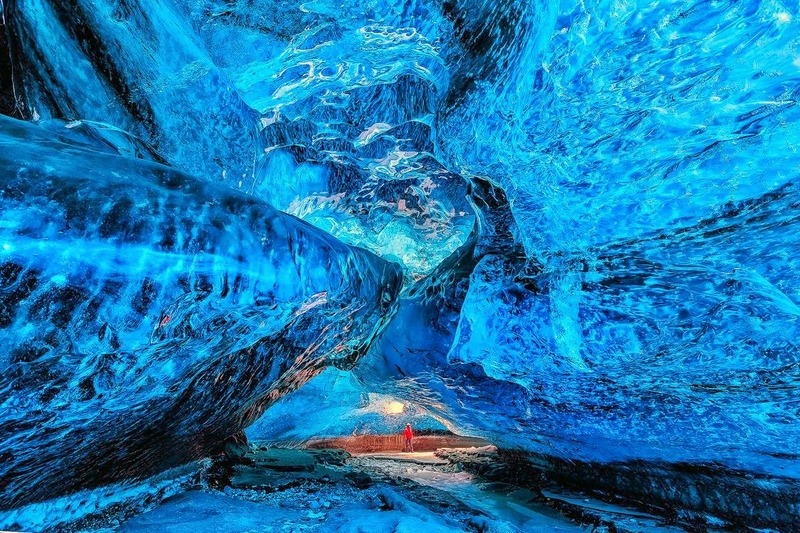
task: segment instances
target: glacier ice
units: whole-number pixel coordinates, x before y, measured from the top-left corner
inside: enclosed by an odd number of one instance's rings
[[[742,2],[594,2],[514,2],[523,13],[504,28],[520,46],[483,48],[483,56],[492,64],[497,56],[504,67],[465,95],[455,109],[444,110],[437,135],[448,166],[491,177],[507,189],[518,223],[529,229],[523,239],[529,253],[580,250],[619,239],[682,226],[719,214],[727,202],[743,201],[771,192],[795,177],[799,76],[795,51],[800,41],[794,29],[798,15],[777,1]],[[488,15],[469,24],[489,26],[481,35],[494,35],[492,22],[501,15]],[[474,1],[485,10],[504,10],[503,3]]]
[[[251,184],[257,141],[258,114],[241,100],[231,83],[196,42],[196,37],[170,0],[105,2],[94,0],[11,0],[4,7],[10,47],[16,51],[14,58],[30,115],[35,117],[106,122],[133,133],[156,147],[163,158],[179,168],[209,181],[225,181],[235,188]]]
[[[434,23],[418,28],[401,24],[405,8],[402,4],[374,6],[377,20],[365,26],[361,12],[368,7],[361,2],[283,5],[279,16],[269,10],[253,9],[248,2],[207,2],[179,1],[204,40],[211,55],[247,103],[262,114],[261,152],[257,164],[252,192],[278,207],[323,229],[350,244],[362,246],[404,266],[408,279],[417,279],[431,272],[441,261],[464,242],[472,226],[472,214],[465,199],[466,182],[441,164],[435,155],[435,107],[447,88],[448,74],[432,43],[441,33]],[[433,21],[443,18],[432,6],[418,5],[415,16]]]
[[[650,483],[664,500],[701,508],[730,499],[729,517],[745,516],[726,478],[761,490],[771,476],[796,487],[800,478],[798,392],[798,207],[800,58],[797,7],[772,0],[659,2],[487,0],[253,2],[248,0],[13,0],[2,3],[10,61],[0,79],[3,110],[21,102],[36,126],[3,119],[2,179],[8,184],[0,222],[5,256],[17,258],[0,273],[6,384],[50,382],[47,405],[95,394],[64,423],[30,407],[34,392],[13,389],[0,422],[14,445],[48,447],[60,434],[88,432],[98,396],[118,390],[113,416],[137,418],[142,399],[167,393],[136,376],[165,376],[220,421],[198,450],[173,461],[163,446],[198,432],[201,416],[179,411],[172,422],[150,420],[152,432],[130,448],[148,451],[148,473],[206,452],[256,419],[243,391],[219,394],[190,385],[193,364],[222,365],[230,352],[269,337],[270,358],[290,382],[295,376],[285,363],[308,348],[339,367],[299,373],[285,392],[321,371],[313,382],[271,405],[249,434],[298,439],[359,430],[388,431],[401,420],[380,416],[380,401],[399,400],[420,423],[485,436],[503,448],[549,459],[551,465],[586,465],[587,479],[644,476],[615,488],[635,493]],[[220,269],[246,270],[266,263],[251,220],[234,214],[245,204],[276,223],[270,235],[302,234],[297,242],[271,238],[271,276],[291,276],[298,291],[273,310],[250,285],[245,307],[211,299]],[[102,289],[100,281],[140,318],[112,305],[121,326],[95,324],[92,339],[74,332],[82,297]],[[172,219],[171,246],[197,246],[176,259],[132,245]],[[262,392],[274,387],[277,374],[234,365],[222,368]],[[233,263],[207,257],[203,248],[218,238],[244,251]],[[68,206],[83,223],[60,234],[50,218]],[[28,283],[43,278],[60,299],[44,300]],[[761,524],[786,526],[788,513],[763,510]],[[725,473],[690,488],[697,467]],[[13,475],[13,496],[40,478]],[[784,491],[782,502],[800,515],[800,501]],[[76,201],[57,195],[57,185],[74,187]],[[153,437],[160,428],[179,428],[172,438]],[[65,463],[39,455],[37,468]],[[141,355],[119,347],[134,340]],[[158,273],[158,286],[141,285]]]
[[[0,428],[0,439],[4,444],[0,478],[4,487],[0,504],[5,508],[120,479],[144,476],[207,455],[254,420],[273,402],[331,364],[346,368],[368,345],[389,312],[401,281],[399,268],[364,251],[350,247],[252,197],[200,181],[157,163],[112,155],[59,142],[47,129],[0,116],[1,248],[0,341],[4,347],[0,383],[4,416]]]

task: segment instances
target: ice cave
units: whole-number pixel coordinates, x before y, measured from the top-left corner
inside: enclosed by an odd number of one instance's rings
[[[800,532],[800,2],[774,0],[0,0],[0,530],[13,532],[330,533],[525,532]]]

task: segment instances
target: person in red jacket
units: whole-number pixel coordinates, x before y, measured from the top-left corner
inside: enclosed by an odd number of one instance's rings
[[[413,446],[413,432],[410,423],[407,423],[404,430],[405,443],[405,447],[404,451],[408,451],[412,452],[414,451]]]

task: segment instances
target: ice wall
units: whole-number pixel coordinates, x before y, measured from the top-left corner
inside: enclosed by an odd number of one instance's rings
[[[7,0],[4,12],[17,75],[17,89],[24,94],[29,116],[36,118],[79,119],[103,122],[131,132],[155,146],[163,158],[179,168],[208,181],[224,181],[233,187],[251,186],[257,141],[258,114],[243,102],[228,79],[214,64],[171,0],[105,2],[100,0]]]
[[[223,180],[249,194],[254,206],[265,200],[351,245],[361,246],[401,266],[405,283],[396,315],[368,347],[369,335],[356,336],[362,357],[345,389],[355,403],[349,412],[332,402],[328,414],[355,422],[364,395],[381,394],[415,407],[455,429],[487,436],[503,447],[594,464],[704,464],[755,474],[798,479],[798,361],[797,187],[800,135],[797,106],[800,69],[797,7],[772,0],[745,2],[576,2],[449,0],[284,3],[208,0],[125,2],[16,0],[4,8],[15,86],[31,114],[44,118],[51,154],[94,153],[86,169],[120,155],[152,161],[126,162],[139,170],[165,161],[206,181]],[[344,429],[338,421],[316,418],[324,380],[268,412],[292,438]],[[116,186],[132,203],[115,216],[138,232],[129,215],[150,205],[149,187],[133,178]],[[20,142],[6,159],[17,172],[38,157]],[[84,215],[100,228],[106,211],[92,207]],[[222,190],[193,184],[212,203]],[[319,274],[300,271],[304,283]]]
[[[795,187],[798,166],[797,89],[797,13],[779,3],[642,3],[446,2],[438,6],[439,18],[417,18],[409,10],[402,21],[426,34],[431,19],[439,25],[437,52],[448,69],[447,89],[436,96],[436,154],[453,172],[483,174],[505,190],[516,226],[513,236],[525,249],[527,260],[512,253],[462,255],[409,290],[381,348],[357,371],[366,382],[388,374],[398,396],[438,409],[470,431],[489,432],[500,444],[595,460],[643,458],[673,461],[717,461],[734,467],[797,476],[796,456],[783,452],[799,428],[792,397],[797,389],[797,269],[794,261]],[[483,422],[486,411],[499,413],[488,429]]]
[[[160,164],[112,155],[59,141],[46,129],[0,116],[0,340],[2,351],[0,441],[4,442],[0,481],[3,487],[0,507],[6,508],[113,481],[144,476],[208,455],[260,416],[271,403],[331,365],[348,368],[366,348],[389,313],[402,279],[398,268],[365,251],[352,248],[258,200],[217,185],[206,184]]]

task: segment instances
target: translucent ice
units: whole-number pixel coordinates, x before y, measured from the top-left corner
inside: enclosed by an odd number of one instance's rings
[[[141,2],[105,2],[97,0],[13,0],[6,5],[5,14],[10,44],[18,67],[18,89],[24,92],[30,115],[36,118],[78,119],[104,122],[133,133],[155,146],[161,156],[175,166],[209,181],[225,181],[234,187],[250,184],[257,144],[258,114],[243,102],[226,76],[214,65],[177,9],[169,0],[148,0]]]
[[[117,389],[114,380],[83,385],[71,363],[79,304],[72,285],[97,293],[99,280],[130,307],[159,307],[148,323],[116,315],[123,325],[109,329],[93,323],[92,350],[112,354],[128,329],[156,344],[173,337],[188,357],[223,357],[235,348],[213,332],[243,320],[245,339],[260,325],[261,299],[234,310],[180,292],[205,294],[205,277],[193,282],[193,269],[248,269],[264,246],[227,234],[226,246],[246,246],[244,255],[209,267],[212,255],[145,253],[127,243],[155,235],[171,247],[207,244],[216,228],[211,206],[224,210],[225,230],[251,235],[253,220],[229,215],[238,205],[258,206],[273,220],[290,226],[317,244],[278,239],[284,252],[269,255],[277,272],[319,289],[285,296],[299,310],[328,317],[319,328],[278,326],[270,333],[273,349],[322,350],[314,336],[322,333],[358,362],[344,386],[332,371],[279,406],[258,424],[294,439],[358,426],[390,431],[393,419],[378,420],[363,398],[392,398],[454,429],[487,436],[500,446],[572,461],[710,465],[799,479],[797,394],[800,285],[798,266],[800,39],[797,8],[774,0],[657,2],[432,1],[256,2],[244,0],[148,0],[141,2],[14,0],[4,9],[14,72],[15,87],[41,129],[7,123],[4,179],[17,180],[2,193],[20,203],[3,209],[4,254],[54,257],[34,278],[62,296],[52,302],[33,296],[31,269],[19,259],[3,273],[8,367],[21,380],[53,380],[47,402]],[[161,160],[211,182],[222,177],[251,196],[247,198],[193,183],[185,192],[168,194],[152,180],[190,179],[157,164]],[[103,265],[113,257],[125,278],[108,281],[108,272],[76,282],[74,261]],[[42,175],[69,183],[98,183],[86,200],[67,202]],[[188,375],[162,350],[152,358],[182,391]],[[50,218],[67,204],[84,223],[58,233]],[[4,427],[28,445],[57,438],[47,431],[37,436],[25,424]],[[263,205],[263,199],[343,241],[377,254],[356,250]],[[390,311],[396,273],[386,260],[400,264],[404,284],[394,317]],[[69,372],[35,363],[57,346]],[[119,413],[138,413],[136,395],[118,399]],[[123,371],[134,391],[160,387]],[[240,415],[241,403],[218,404],[220,417]],[[129,360],[120,355],[92,373],[101,376]],[[252,419],[249,415],[206,439],[220,439]],[[68,233],[89,229],[97,234],[89,247]],[[248,387],[272,387],[269,371],[257,380],[243,378]],[[342,317],[313,295],[343,304]],[[76,421],[62,425],[79,435],[85,425]],[[27,392],[10,396],[8,402],[29,402]],[[164,277],[160,285],[145,284],[155,271]],[[180,427],[197,434],[199,418]],[[46,315],[63,322],[39,328]],[[168,463],[162,448],[150,460]],[[173,221],[152,233],[154,220]],[[31,422],[49,428],[37,411]],[[342,404],[322,398],[333,390]]]
[[[389,312],[401,281],[399,269],[363,250],[350,248],[318,230],[255,199],[220,186],[205,183],[161,165],[64,144],[48,130],[0,116],[0,284],[0,340],[2,350],[0,441],[4,442],[0,477],[4,488],[0,502],[3,508],[114,480],[147,475],[207,455],[254,420],[274,401],[332,364],[346,368],[364,351]]]

